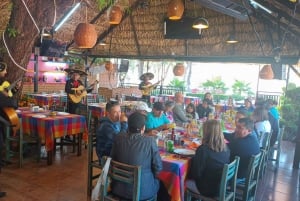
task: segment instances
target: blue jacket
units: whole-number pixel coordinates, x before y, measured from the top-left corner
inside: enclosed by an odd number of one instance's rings
[[[128,128],[127,122],[112,122],[109,118],[105,117],[103,117],[100,121],[100,125],[96,133],[96,152],[100,162],[103,155],[104,156],[109,156],[111,151],[112,146],[115,136],[119,134],[121,132],[127,132],[127,128]]]
[[[140,200],[145,200],[150,198],[157,194],[159,187],[159,181],[156,177],[162,169],[162,163],[158,148],[154,138],[150,136],[146,136],[139,133],[135,133],[131,134],[124,134],[118,135],[115,139],[111,153],[112,159],[122,163],[133,165],[137,165],[141,166],[141,175],[140,196]],[[118,182],[114,181],[116,182],[112,182],[112,192],[117,195],[123,198],[132,199],[132,186],[129,186],[123,183]]]

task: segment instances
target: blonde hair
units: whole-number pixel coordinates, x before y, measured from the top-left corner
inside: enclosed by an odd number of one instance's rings
[[[214,120],[209,120],[204,123],[203,128],[203,135],[202,144],[206,145],[211,149],[216,152],[220,152],[225,150],[226,149],[226,145],[224,141],[224,138],[222,130],[220,121],[216,120],[212,119]]]

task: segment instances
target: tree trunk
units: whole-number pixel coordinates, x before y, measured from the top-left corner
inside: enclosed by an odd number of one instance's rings
[[[3,43],[5,43],[7,46],[6,52],[1,55],[4,62],[8,64],[8,68],[7,81],[12,82],[20,77],[25,75],[26,71],[21,68],[27,69],[27,65],[29,62],[31,54],[34,53],[34,47],[40,44],[40,31],[45,26],[51,27],[53,22],[55,10],[54,6],[53,1],[47,0],[24,0],[26,6],[19,0],[13,0],[13,6],[8,26],[10,29],[8,30],[16,30],[17,34],[14,36],[10,36],[12,32],[6,30]],[[58,15],[59,19],[65,12],[69,5],[73,3],[73,0],[56,0],[56,11]],[[38,30],[36,27],[33,21],[37,24]],[[30,13],[27,12],[26,7],[27,7]],[[33,17],[31,19],[30,15]]]

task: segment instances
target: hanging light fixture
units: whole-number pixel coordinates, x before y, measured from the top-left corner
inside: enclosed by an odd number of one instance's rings
[[[232,29],[233,27],[232,32],[229,37],[226,41],[226,43],[230,44],[234,44],[238,42],[238,41],[235,36],[235,20],[236,19],[232,18]]]
[[[121,6],[115,6],[117,5],[113,6],[112,7],[109,13],[109,24],[116,25],[120,23],[122,19],[122,11],[120,7]]]
[[[269,64],[266,65],[265,64],[261,70],[260,70],[259,74],[259,78],[263,79],[270,80],[274,78],[274,74],[272,68],[273,67]]]
[[[97,33],[93,24],[85,23],[80,23],[76,28],[75,32],[74,33],[74,40],[75,42],[79,48],[93,48],[97,41]]]
[[[183,0],[172,0],[168,3],[168,7],[167,14],[169,19],[172,20],[177,20],[181,19],[182,16],[184,11],[184,5],[182,1]]]
[[[174,75],[176,76],[180,76],[184,75],[185,71],[185,67],[184,67],[183,63],[178,63],[174,66],[173,71]]]
[[[208,23],[207,19],[206,19],[202,17],[198,18],[196,18],[196,19],[193,23],[192,27],[196,29],[207,29],[209,27],[209,23]]]

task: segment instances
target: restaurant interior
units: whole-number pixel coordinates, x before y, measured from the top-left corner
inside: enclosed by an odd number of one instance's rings
[[[201,105],[204,99],[203,94],[195,93],[180,86],[169,86],[162,81],[167,77],[183,77],[187,83],[191,75],[191,65],[196,62],[209,63],[238,63],[258,65],[260,69],[257,79],[268,80],[284,80],[286,84],[284,94],[271,93],[272,85],[268,86],[271,90],[255,94],[251,97],[241,96],[240,104],[249,97],[254,105],[256,98],[271,99],[277,102],[279,111],[287,96],[299,101],[297,87],[288,93],[290,71],[300,77],[300,21],[299,0],[102,0],[55,0],[49,1],[27,0],[16,1],[2,0],[0,4],[1,17],[0,22],[0,61],[7,65],[5,79],[10,86],[0,85],[0,91],[10,92],[10,87],[20,82],[19,90],[12,96],[18,101],[18,108],[1,108],[10,124],[2,127],[5,140],[3,154],[3,165],[0,172],[0,193],[6,193],[0,200],[15,201],[21,200],[28,201],[42,200],[51,201],[77,201],[81,200],[94,201],[92,196],[104,171],[104,163],[99,162],[96,152],[96,133],[100,126],[98,120],[107,117],[106,104],[116,100],[120,105],[122,114],[128,117],[137,110],[140,101],[149,101],[148,105],[151,109],[156,101],[163,103],[176,101],[175,94],[180,93],[184,95],[182,104],[186,107],[188,104]],[[214,99],[211,113],[205,118],[191,120],[183,124],[170,124],[164,133],[160,131],[154,135],[159,149],[163,167],[158,177],[165,188],[168,198],[158,196],[150,200],[179,201],[190,200],[190,194],[197,200],[197,195],[188,190],[186,183],[191,161],[201,143],[203,125],[207,119],[219,119],[224,133],[234,133],[236,128],[235,116],[240,105]],[[227,188],[225,180],[220,183],[226,191],[231,191],[231,200],[282,201],[300,200],[299,162],[300,158],[300,141],[297,135],[297,124],[293,123],[292,128],[279,124],[279,135],[273,148],[266,142],[259,164],[249,175],[252,190],[236,185]],[[138,81],[147,73],[156,77],[157,87],[145,95],[138,83],[125,83],[126,77],[135,76]],[[75,97],[66,92],[66,85],[75,73],[79,74],[84,87]],[[155,75],[149,71],[149,66],[155,62],[160,63]],[[79,104],[76,114],[70,113],[70,101]],[[291,110],[300,111],[298,105],[293,102]],[[168,141],[175,143],[175,147],[169,149]],[[99,200],[123,200],[106,197]],[[209,67],[203,66],[201,71],[210,71]],[[221,196],[217,199],[200,198],[204,200],[222,200]],[[179,136],[182,140],[176,143],[175,136]],[[231,179],[236,180],[237,169]],[[130,73],[137,68],[138,75]],[[113,177],[112,170],[108,175]],[[249,197],[244,196],[249,191]]]

